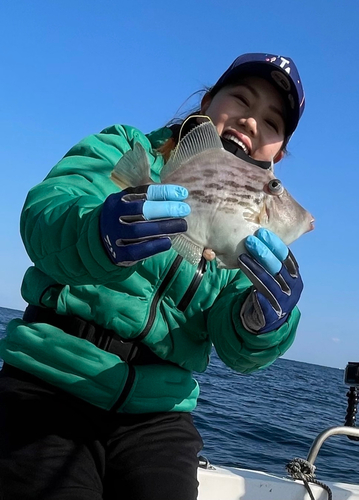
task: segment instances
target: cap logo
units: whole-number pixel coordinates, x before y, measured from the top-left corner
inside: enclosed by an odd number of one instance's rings
[[[280,62],[280,67],[283,68],[288,74],[290,71],[290,67],[285,68],[285,66],[290,64],[290,62],[289,60],[284,58],[285,57],[280,56],[281,64]]]
[[[272,71],[271,74],[271,76],[278,86],[279,86],[283,89],[288,92],[290,91],[291,85],[289,80],[282,72],[278,71]]]

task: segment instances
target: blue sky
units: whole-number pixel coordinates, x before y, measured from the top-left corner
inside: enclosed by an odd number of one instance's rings
[[[291,248],[299,262],[305,286],[300,305],[302,316],[296,341],[286,356],[290,359],[343,368],[348,361],[359,361],[359,233],[358,228],[359,188],[359,69],[357,51],[359,47],[359,3],[355,0],[326,0],[256,1],[184,0],[172,3],[163,0],[120,2],[85,0],[15,0],[0,4],[1,111],[0,116],[1,173],[3,179],[0,185],[0,306],[23,310],[25,305],[19,293],[22,277],[29,263],[19,235],[19,216],[28,190],[43,179],[54,164],[80,139],[114,123],[131,124],[147,132],[165,124],[192,93],[214,82],[239,54],[247,52],[267,52],[292,57],[298,66],[306,92],[306,109],[301,122],[289,145],[290,155],[276,167],[276,173],[294,197],[316,217],[316,229],[293,244]]]

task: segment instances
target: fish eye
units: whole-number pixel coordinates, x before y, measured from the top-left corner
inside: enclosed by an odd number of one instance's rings
[[[275,195],[279,195],[283,193],[284,189],[284,188],[281,181],[278,179],[272,179],[268,184],[268,189],[269,193]]]

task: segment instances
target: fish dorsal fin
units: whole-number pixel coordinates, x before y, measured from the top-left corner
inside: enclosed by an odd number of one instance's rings
[[[123,189],[128,188],[150,183],[150,166],[146,152],[142,145],[138,142],[136,142],[133,148],[126,152],[118,162],[111,173],[111,179],[119,186]]]
[[[177,146],[172,153],[169,159],[162,169],[161,172],[161,181],[166,178],[193,157],[209,149],[223,149],[223,146],[220,137],[214,124],[208,117],[200,117],[203,118],[207,118],[205,122],[198,125],[188,133],[179,142]]]

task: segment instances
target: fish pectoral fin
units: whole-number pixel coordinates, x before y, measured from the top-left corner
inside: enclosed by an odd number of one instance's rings
[[[255,209],[251,207],[251,208],[247,207],[245,211],[243,212],[243,216],[246,221],[254,223],[260,226],[264,226],[268,225],[268,214],[264,203],[263,203],[260,208],[259,210],[255,210]]]
[[[123,189],[130,186],[133,187],[151,182],[150,175],[150,166],[146,151],[140,143],[136,142],[133,148],[126,152],[117,163],[111,173],[111,179],[119,186]]]
[[[247,207],[243,213],[243,218],[248,222],[255,223],[253,224],[261,225],[261,216],[262,218],[261,210],[255,210],[255,209],[251,207],[252,208]]]
[[[182,234],[179,234],[172,237],[171,236],[172,248],[192,265],[197,265],[201,259],[204,248],[198,245],[193,242],[187,237]]]
[[[268,214],[265,203],[263,203],[259,212],[259,225],[264,226],[268,225],[269,219]]]

